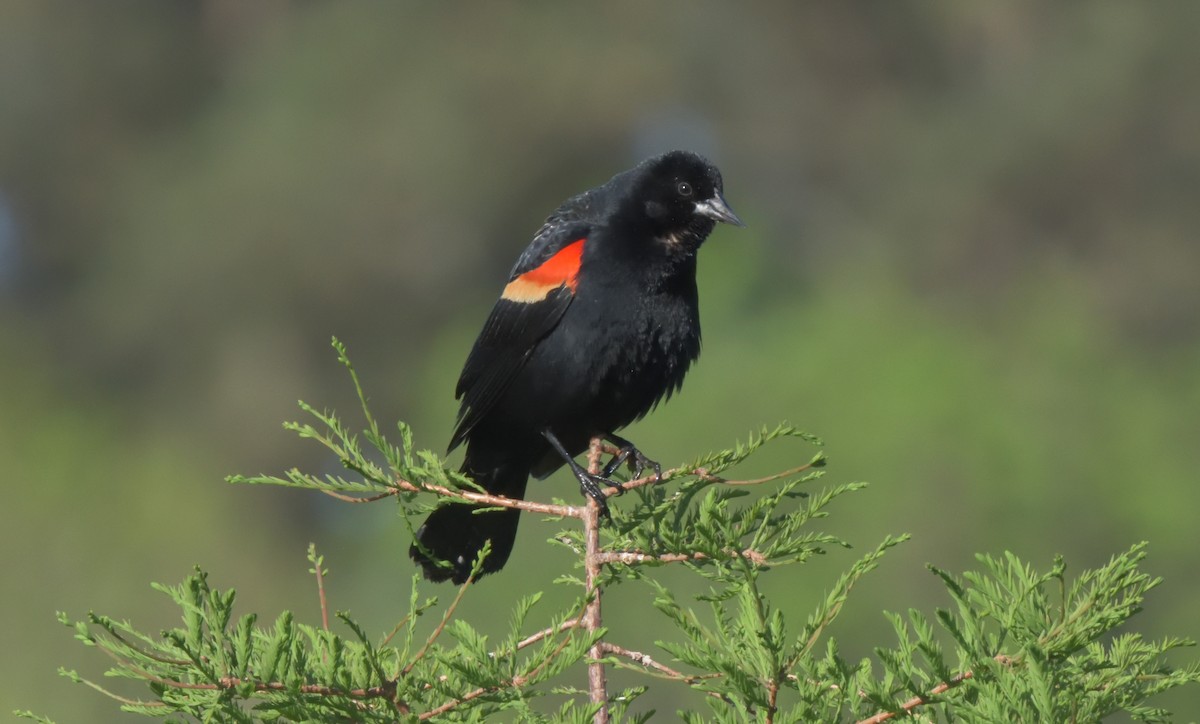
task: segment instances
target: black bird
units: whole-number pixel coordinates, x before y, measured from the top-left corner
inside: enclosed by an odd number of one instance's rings
[[[640,418],[678,389],[701,347],[696,271],[696,252],[718,221],[742,226],[723,198],[722,178],[716,167],[694,153],[674,151],[647,160],[598,187],[571,198],[550,215],[516,263],[465,364],[455,392],[462,404],[449,450],[467,443],[462,473],[493,494],[522,499],[530,473],[541,480],[566,463],[587,493],[604,504],[600,486],[625,461],[639,469],[659,467],[614,432]],[[503,568],[513,547],[519,519],[518,509],[476,512],[480,506],[448,504],[430,513],[409,552],[429,580],[466,582],[476,555],[490,538],[492,549],[481,570],[486,574]],[[605,437],[621,450],[600,476],[592,476],[574,460],[597,434]]]

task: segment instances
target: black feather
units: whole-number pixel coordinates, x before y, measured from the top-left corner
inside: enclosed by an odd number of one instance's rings
[[[695,254],[718,220],[740,223],[724,203],[721,173],[695,153],[673,152],[646,161],[588,192],[572,197],[547,218],[513,268],[508,282],[539,268],[572,243],[584,239],[577,275],[542,298],[519,302],[501,297],[491,312],[465,364],[456,392],[462,403],[450,448],[467,443],[463,472],[491,494],[522,498],[529,475],[544,477],[565,463],[542,434],[549,431],[571,456],[580,454],[594,435],[609,436],[645,414],[681,387],[685,374],[701,350]],[[511,553],[519,516],[515,510],[483,511],[477,506],[448,503],[427,518],[410,553],[431,580],[465,581],[475,555],[489,539],[493,548],[483,572],[499,571]]]

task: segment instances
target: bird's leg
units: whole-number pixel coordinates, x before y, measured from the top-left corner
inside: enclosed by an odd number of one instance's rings
[[[620,487],[620,483],[613,481],[602,475],[593,475],[586,470],[576,462],[553,433],[548,428],[541,431],[542,435],[561,456],[579,482],[581,488],[581,492],[597,502],[602,516],[611,520],[605,496],[600,486],[601,483],[613,487]]]
[[[662,469],[659,463],[648,458],[629,441],[614,434],[610,433],[604,436],[606,440],[617,446],[618,451],[603,470],[601,474],[606,477],[610,476],[624,464],[628,462],[634,478],[640,478],[645,469],[650,468],[654,470],[656,480],[662,480]]]

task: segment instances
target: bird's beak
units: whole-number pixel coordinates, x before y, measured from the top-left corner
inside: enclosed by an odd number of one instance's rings
[[[720,222],[728,223],[741,227],[746,226],[730,208],[724,199],[719,193],[712,198],[704,201],[696,202],[695,212]]]

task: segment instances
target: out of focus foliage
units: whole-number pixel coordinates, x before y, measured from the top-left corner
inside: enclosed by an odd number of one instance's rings
[[[954,570],[971,565],[969,552],[1010,550],[1031,561],[1059,553],[1088,568],[1138,540],[1150,540],[1153,572],[1167,580],[1146,614],[1146,634],[1200,636],[1194,513],[1200,506],[1200,283],[1200,204],[1199,6],[1194,4],[828,4],[389,4],[70,2],[20,0],[0,5],[0,454],[8,498],[0,508],[6,644],[43,658],[0,662],[0,698],[69,722],[101,716],[63,693],[53,667],[68,659],[52,610],[124,610],[149,629],[174,617],[166,607],[131,612],[128,592],[196,562],[220,572],[253,610],[280,610],[296,601],[295,551],[310,539],[355,565],[341,573],[378,607],[358,614],[372,631],[393,621],[410,573],[404,529],[385,512],[354,515],[280,491],[233,489],[220,481],[231,470],[276,470],[308,453],[277,427],[302,393],[317,405],[349,406],[324,345],[334,332],[351,343],[365,377],[393,382],[372,401],[381,417],[409,419],[436,449],[449,434],[455,373],[508,268],[544,215],[563,199],[656,151],[682,145],[709,154],[724,170],[729,201],[751,228],[713,236],[700,257],[706,350],[682,394],[628,434],[657,458],[677,459],[766,419],[788,418],[821,433],[848,476],[874,481],[875,512],[837,521],[848,529],[914,532],[857,599],[933,603],[923,563]],[[517,549],[532,565],[483,584],[507,602],[544,583],[541,545],[551,529],[526,522]],[[839,637],[846,648],[883,639],[873,604]],[[1185,718],[1200,718],[1200,704],[1163,701]],[[394,571],[394,587],[380,588],[378,570]],[[821,594],[792,590],[799,607]]]

